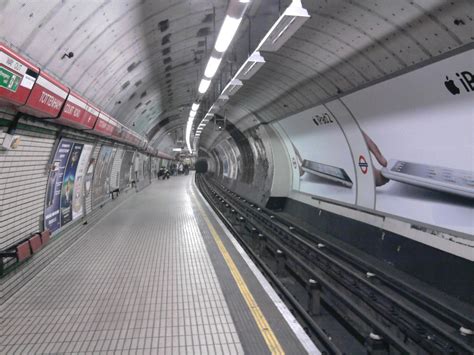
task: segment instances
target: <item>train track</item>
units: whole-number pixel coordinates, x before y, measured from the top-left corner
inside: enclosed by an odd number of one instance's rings
[[[196,180],[200,191],[257,263],[278,289],[320,347],[328,353],[339,354],[371,353],[380,354],[474,354],[473,338],[474,320],[472,314],[457,306],[449,304],[421,290],[388,272],[376,267],[326,238],[293,224],[287,219],[267,209],[249,202],[221,185],[198,176]]]

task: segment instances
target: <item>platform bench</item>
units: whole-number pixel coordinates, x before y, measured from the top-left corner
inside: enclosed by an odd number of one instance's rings
[[[4,250],[0,251],[0,276],[3,276],[5,264],[4,259],[15,259],[19,263],[24,261],[31,257],[31,255],[37,252],[46,244],[50,241],[51,232],[48,230],[42,231],[44,232],[34,234],[29,237],[22,240]]]
[[[118,197],[120,192],[120,190],[121,189],[117,188],[108,192],[111,194],[111,198],[114,199]]]

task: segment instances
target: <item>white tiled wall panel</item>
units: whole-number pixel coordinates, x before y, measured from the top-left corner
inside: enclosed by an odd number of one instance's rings
[[[17,130],[16,134],[21,135],[21,144],[17,150],[5,151],[0,151],[0,250],[9,246],[40,230],[43,212],[47,175],[47,166],[52,150],[55,138],[53,133],[49,134]],[[0,142],[2,142],[5,134],[4,132],[0,132]]]

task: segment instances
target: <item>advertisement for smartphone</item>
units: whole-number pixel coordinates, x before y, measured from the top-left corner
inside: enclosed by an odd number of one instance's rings
[[[289,117],[277,123],[289,139],[287,145],[293,165],[293,190],[332,201],[358,206],[405,219],[472,235],[474,231],[474,71],[473,62],[474,50],[470,50],[385,81]]]

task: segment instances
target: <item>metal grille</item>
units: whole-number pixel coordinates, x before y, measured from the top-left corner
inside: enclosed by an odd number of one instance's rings
[[[16,134],[21,136],[21,143],[17,150],[1,151],[0,157],[0,249],[3,249],[17,242],[32,233],[39,231],[42,221],[47,174],[47,165],[55,140],[54,134],[32,132],[17,130]],[[0,132],[0,141],[4,140],[5,132]]]

